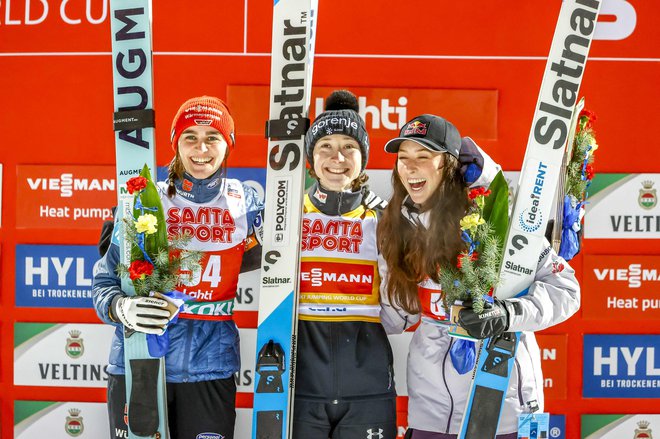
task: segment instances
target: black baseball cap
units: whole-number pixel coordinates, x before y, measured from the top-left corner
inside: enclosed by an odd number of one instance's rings
[[[432,151],[441,152],[448,152],[458,159],[461,146],[461,137],[459,132],[455,126],[444,118],[438,116],[427,114],[416,117],[405,124],[401,129],[398,137],[387,142],[385,146],[385,151],[391,153],[397,153],[401,143],[407,140],[411,140]]]

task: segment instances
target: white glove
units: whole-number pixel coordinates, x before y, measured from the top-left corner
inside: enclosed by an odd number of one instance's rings
[[[155,297],[133,296],[124,296],[112,301],[111,314],[125,326],[132,330],[150,334],[162,335],[165,331],[168,322],[177,314],[168,309],[171,303],[166,300]]]

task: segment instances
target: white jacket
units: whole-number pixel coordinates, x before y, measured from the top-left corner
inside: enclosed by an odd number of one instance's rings
[[[517,431],[518,416],[528,409],[527,402],[536,401],[542,411],[544,402],[540,351],[533,332],[539,331],[565,321],[580,308],[580,288],[573,269],[551,249],[546,241],[547,246],[540,256],[535,280],[524,297],[505,300],[510,317],[509,332],[522,332],[497,434],[509,434]],[[420,326],[416,330],[410,344],[407,366],[408,406],[408,424],[410,428],[456,435],[460,429],[471,381],[472,372],[461,375],[454,369],[449,353],[451,345],[457,340],[447,334],[449,326],[422,318]],[[399,333],[419,320],[419,315],[411,316],[388,304],[384,286],[381,290],[382,301],[381,320],[388,333]]]

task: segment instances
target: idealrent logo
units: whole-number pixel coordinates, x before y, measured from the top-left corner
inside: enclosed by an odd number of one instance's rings
[[[541,211],[539,207],[543,188],[545,181],[545,176],[547,172],[547,166],[543,162],[539,162],[532,192],[529,195],[529,199],[530,207],[523,209],[519,216],[519,225],[521,229],[529,233],[537,231],[540,227],[543,220]]]
[[[61,197],[72,197],[74,191],[115,191],[115,180],[111,179],[100,179],[74,178],[72,173],[62,173],[59,178],[27,178],[27,182],[31,190],[35,191],[40,190],[59,191]]]

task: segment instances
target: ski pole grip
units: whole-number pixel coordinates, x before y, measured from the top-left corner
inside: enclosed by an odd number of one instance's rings
[[[310,125],[310,120],[307,118],[292,118],[290,119],[275,119],[266,121],[265,133],[265,137],[269,139],[280,140],[288,140],[300,138],[305,135]]]
[[[113,121],[114,127],[114,131],[132,131],[147,128],[155,128],[155,114],[153,109],[139,109],[137,110],[128,110],[115,112]]]

